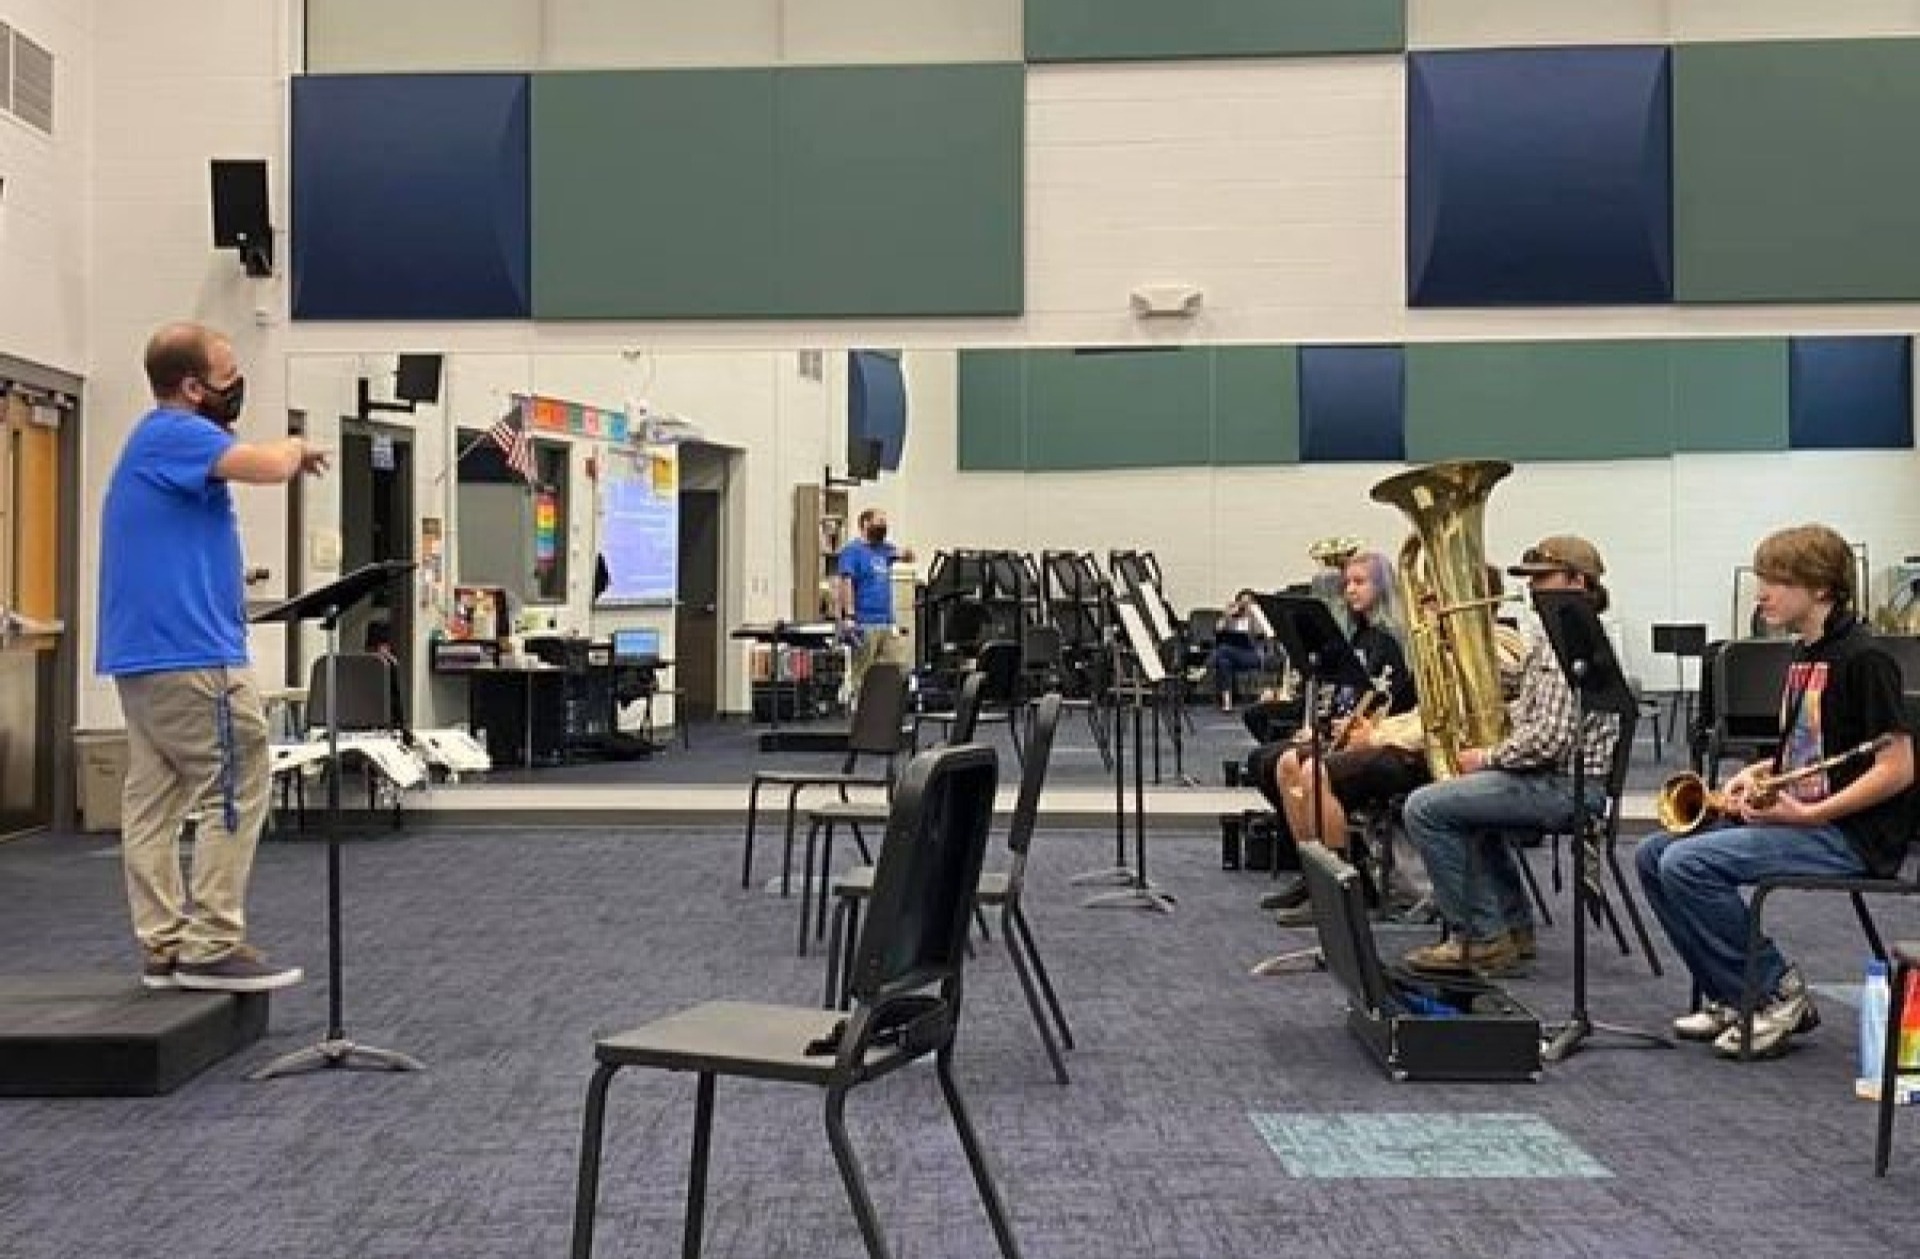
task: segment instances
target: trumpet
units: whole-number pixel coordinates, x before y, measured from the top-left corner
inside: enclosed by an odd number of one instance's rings
[[[1364,539],[1352,536],[1327,537],[1315,542],[1308,549],[1309,558],[1329,568],[1341,568],[1365,547]]]
[[[1725,820],[1732,812],[1732,804],[1726,793],[1710,790],[1699,774],[1684,772],[1668,777],[1656,799],[1656,814],[1662,829],[1673,835],[1691,835],[1710,823]],[[1874,739],[1817,762],[1777,775],[1757,775],[1747,798],[1754,805],[1764,807],[1778,795],[1781,789],[1793,783],[1863,759],[1871,759],[1892,742],[1892,734],[1882,734]]]

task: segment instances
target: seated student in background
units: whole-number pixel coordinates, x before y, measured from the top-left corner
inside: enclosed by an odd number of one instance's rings
[[[1775,532],[1760,544],[1754,556],[1757,610],[1772,629],[1788,631],[1798,640],[1781,705],[1780,741],[1774,756],[1741,770],[1723,789],[1735,816],[1733,825],[1684,837],[1658,832],[1641,843],[1635,861],[1646,897],[1703,998],[1700,1008],[1675,1020],[1672,1030],[1682,1039],[1711,1040],[1717,1053],[1732,1057],[1741,1051],[1737,1009],[1743,985],[1750,909],[1738,889],[1774,875],[1893,876],[1902,864],[1914,820],[1914,747],[1903,709],[1901,671],[1854,612],[1855,553],[1839,534],[1823,525],[1807,525]],[[1770,940],[1763,942],[1759,974],[1763,1004],[1753,1015],[1751,1053],[1764,1058],[1785,1052],[1789,1036],[1815,1028],[1819,1020],[1805,980]],[[1809,766],[1884,735],[1893,736],[1876,754],[1797,781],[1770,793],[1756,787],[1761,777]]]
[[[1268,636],[1252,590],[1242,588],[1215,623],[1216,641],[1210,664],[1222,712],[1233,711],[1236,677],[1243,673],[1259,673],[1263,664],[1261,644]]]
[[[1379,802],[1412,789],[1426,780],[1422,737],[1415,709],[1417,697],[1404,650],[1391,568],[1384,554],[1364,551],[1351,557],[1343,569],[1343,604],[1352,626],[1349,642],[1378,687],[1373,700],[1358,692],[1335,695],[1335,709],[1348,715],[1333,735],[1335,749],[1325,758],[1324,792],[1317,817],[1312,796],[1313,773],[1310,750],[1295,739],[1256,754],[1256,785],[1284,816],[1295,841],[1316,837],[1316,819],[1324,824],[1324,842],[1336,851],[1346,848],[1346,809]],[[1263,906],[1289,911],[1307,911],[1305,880],[1296,880],[1264,899]],[[1282,925],[1301,925],[1313,919],[1295,914]],[[1356,720],[1353,714],[1362,707],[1371,710]]]

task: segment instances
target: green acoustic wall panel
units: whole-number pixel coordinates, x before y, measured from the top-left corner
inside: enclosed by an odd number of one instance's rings
[[[774,72],[751,70],[558,73],[533,78],[531,135],[533,312],[539,318],[708,317],[769,312],[775,255]]]
[[[778,313],[794,316],[1019,314],[1023,308],[1024,66],[1008,63],[782,70],[777,77],[776,154]]]
[[[1676,299],[1696,302],[1920,299],[1920,146],[1913,137],[1920,112],[1920,39],[1682,45],[1674,50],[1673,139]]]
[[[1029,62],[1081,61],[1393,52],[1406,47],[1405,0],[1025,0],[1026,57]]]
[[[1206,348],[1154,350],[1038,351],[1027,354],[1026,417],[1028,467],[1035,470],[1105,469],[1137,467],[1204,466],[1211,462],[1211,353]]]
[[[1014,63],[970,65],[559,73],[534,76],[532,115],[532,248],[535,316],[543,318],[688,318],[1017,314],[1022,308],[1024,66]]]
[[[1409,344],[1406,349],[1406,458],[1410,463],[1466,457],[1523,460],[1611,459],[1668,455],[1672,445],[1668,349],[1660,342]]]
[[[1262,465],[1296,463],[1300,458],[1300,417],[1297,346],[1226,346],[1213,350],[1213,461],[1220,465]]]
[[[1772,451],[1789,449],[1788,342],[1784,339],[1738,339],[1670,342],[1673,450],[1686,452]]]
[[[1025,352],[1016,350],[961,351],[958,368],[958,411],[956,464],[960,471],[997,471],[1022,470],[1026,467]]]

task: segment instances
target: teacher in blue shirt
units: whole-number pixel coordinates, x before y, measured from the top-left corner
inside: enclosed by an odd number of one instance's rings
[[[235,436],[246,387],[230,341],[203,325],[180,323],[160,328],[147,343],[144,364],[156,406],[135,423],[108,482],[102,511],[97,670],[115,681],[127,728],[129,763],[123,794],[123,860],[133,928],[144,951],[143,982],[147,987],[254,992],[287,986],[303,977],[299,968],[270,963],[248,944],[244,901],[257,842],[267,813],[270,771],[268,731],[259,693],[249,674],[241,540],[230,485],[278,485],[325,469],[328,456],[297,437],[246,443]],[[183,880],[179,836],[187,814],[199,815],[190,882]]]
[[[840,549],[838,564],[837,610],[842,636],[855,646],[849,679],[852,694],[856,697],[867,670],[878,658],[906,662],[905,639],[896,628],[891,575],[894,563],[914,561],[912,548],[901,547],[888,540],[888,520],[884,509],[868,508],[856,518],[861,535]]]

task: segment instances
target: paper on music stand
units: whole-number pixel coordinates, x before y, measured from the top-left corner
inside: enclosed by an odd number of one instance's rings
[[[1115,606],[1129,646],[1137,659],[1144,677],[1151,682],[1165,681],[1166,675],[1155,640],[1145,624],[1137,607],[1129,601],[1118,601]]]

